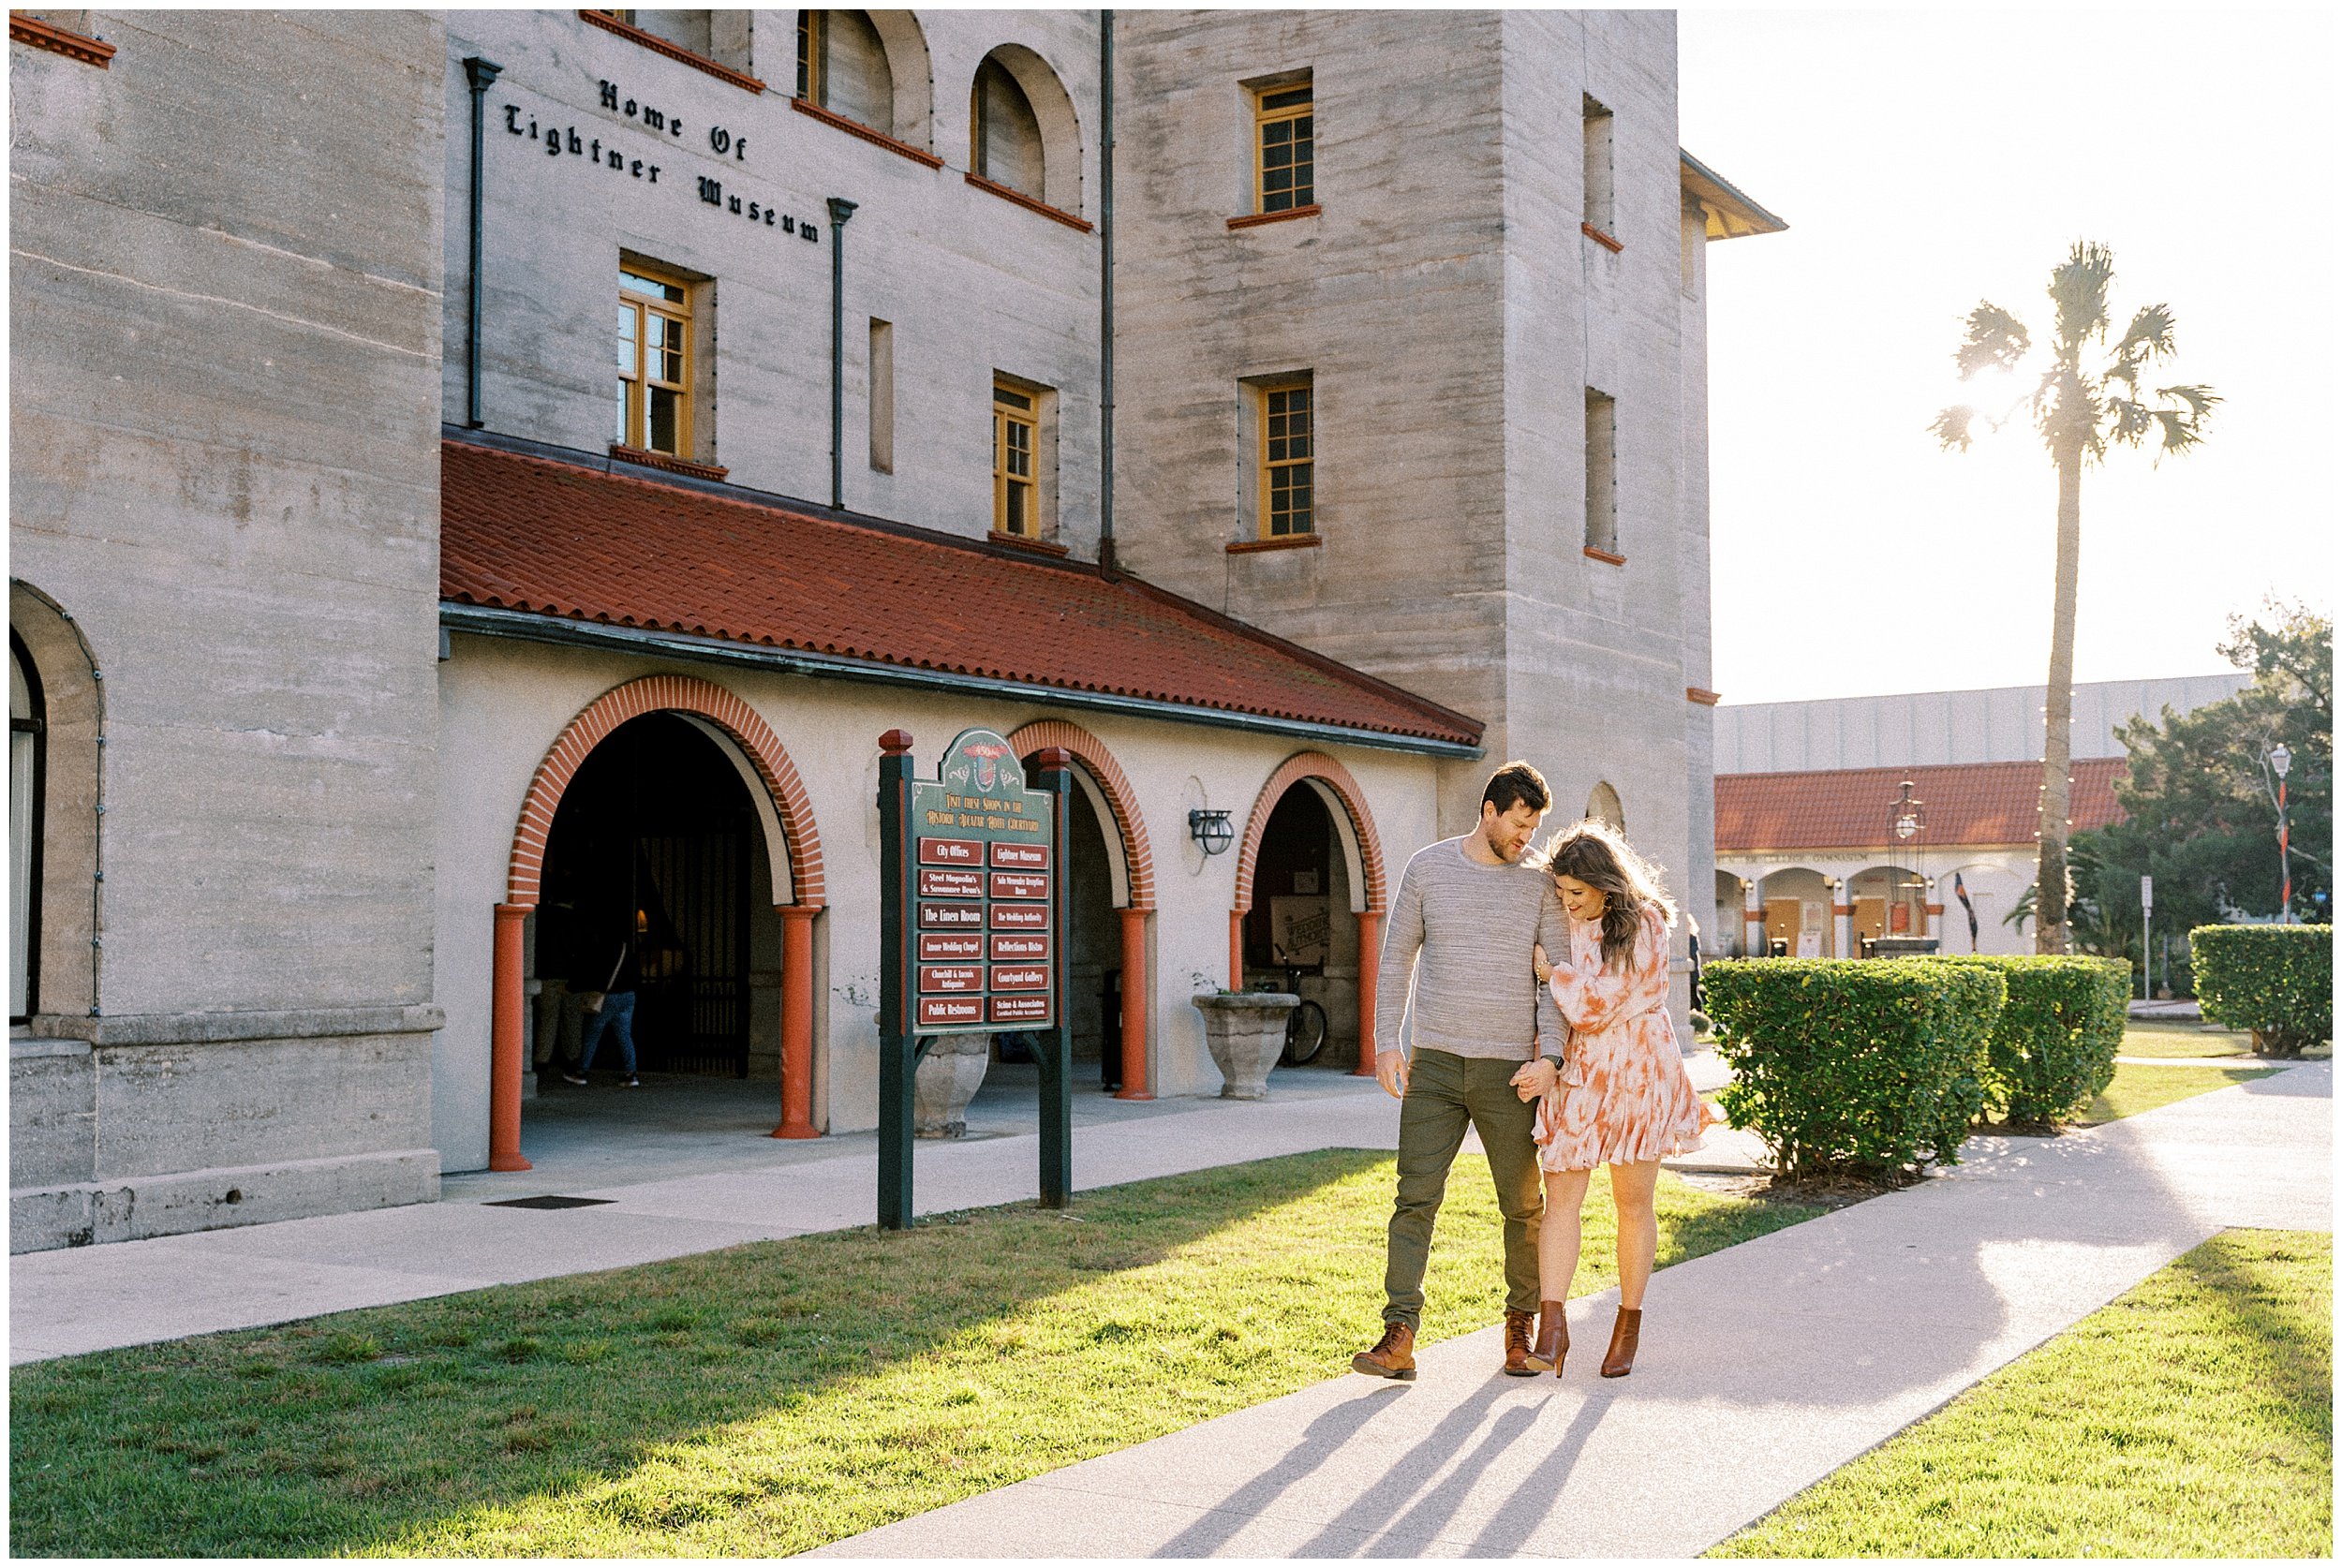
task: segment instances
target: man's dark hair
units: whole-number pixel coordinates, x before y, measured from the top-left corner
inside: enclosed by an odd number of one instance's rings
[[[1539,771],[1524,760],[1506,762],[1492,775],[1484,790],[1483,806],[1492,806],[1500,817],[1517,805],[1525,803],[1539,813],[1550,808],[1550,795]]]

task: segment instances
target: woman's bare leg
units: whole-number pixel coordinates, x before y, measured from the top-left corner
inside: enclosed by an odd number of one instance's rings
[[[1566,1300],[1579,1254],[1582,1204],[1593,1171],[1549,1171],[1545,1174],[1547,1199],[1539,1239],[1540,1299],[1553,1301]]]
[[[1653,1160],[1632,1163],[1613,1163],[1609,1167],[1616,1217],[1621,1308],[1639,1310],[1654,1262],[1656,1246],[1655,1187],[1661,1163]]]

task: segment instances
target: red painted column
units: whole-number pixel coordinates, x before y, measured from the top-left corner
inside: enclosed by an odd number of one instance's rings
[[[819,906],[783,906],[776,910],[783,921],[783,969],[781,1018],[781,1123],[770,1136],[803,1140],[822,1135],[810,1119],[812,1060],[812,923],[821,910]]]
[[[1122,1083],[1115,1097],[1119,1100],[1152,1100],[1148,1085],[1146,1022],[1151,982],[1146,959],[1145,925],[1148,911],[1138,907],[1119,908],[1122,972],[1121,1014]]]
[[[492,977],[490,1147],[489,1170],[498,1172],[525,1171],[534,1167],[520,1153],[521,1097],[524,1069],[524,1035],[523,923],[531,910],[527,905],[498,904],[495,909]]]
[[[1353,1075],[1367,1077],[1375,1076],[1375,1029],[1377,1017],[1381,910],[1367,910],[1358,911],[1358,966],[1356,994],[1359,1037],[1359,1059]]]
[[[1235,991],[1243,990],[1243,925],[1245,911],[1237,909],[1229,913],[1229,946],[1230,974],[1228,988]]]

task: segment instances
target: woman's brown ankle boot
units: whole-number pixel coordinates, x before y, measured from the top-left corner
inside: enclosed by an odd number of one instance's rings
[[[1569,1345],[1564,1302],[1547,1300],[1541,1302],[1537,1333],[1528,1359],[1533,1371],[1551,1370],[1559,1377]]]
[[[1618,1312],[1608,1350],[1600,1368],[1600,1375],[1605,1378],[1623,1377],[1631,1371],[1638,1347],[1642,1309],[1621,1308]]]

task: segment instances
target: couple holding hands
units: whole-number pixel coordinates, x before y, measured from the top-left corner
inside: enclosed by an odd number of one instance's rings
[[[1423,849],[1405,866],[1381,956],[1375,1067],[1382,1087],[1401,1100],[1396,1206],[1389,1224],[1383,1338],[1352,1364],[1366,1374],[1413,1381],[1426,1264],[1447,1175],[1469,1128],[1477,1130],[1490,1163],[1504,1223],[1507,1296],[1505,1373],[1561,1372],[1569,1347],[1564,1308],[1579,1251],[1581,1206],[1594,1166],[1608,1164],[1617,1216],[1620,1309],[1600,1374],[1616,1378],[1631,1371],[1657,1238],[1653,1199],[1661,1159],[1697,1147],[1712,1113],[1692,1087],[1668,1012],[1668,932],[1677,915],[1655,873],[1617,831],[1593,820],[1575,823],[1534,852],[1529,845],[1551,801],[1542,777],[1528,762],[1511,762],[1487,782],[1476,828]],[[1400,1049],[1401,1020],[1413,1016],[1412,1056]]]

